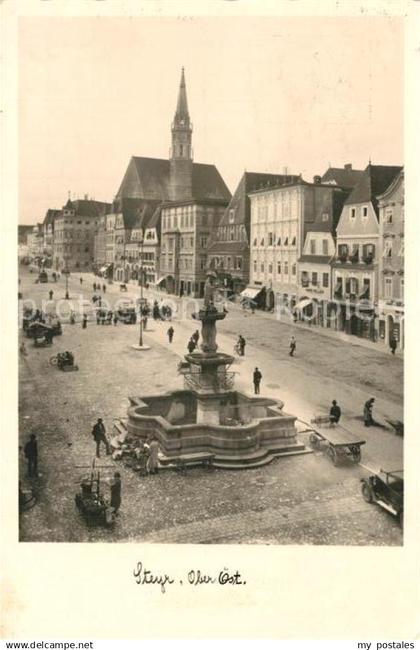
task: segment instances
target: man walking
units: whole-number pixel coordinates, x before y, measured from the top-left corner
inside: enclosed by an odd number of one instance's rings
[[[114,513],[116,516],[121,505],[121,474],[118,471],[114,473],[114,478],[110,480],[110,496],[111,494],[110,502],[110,506],[114,509]]]
[[[28,477],[32,478],[33,477],[38,477],[37,468],[38,450],[37,446],[37,442],[35,434],[31,434],[29,439],[24,448],[24,454],[28,462]]]
[[[239,335],[238,342],[239,352],[240,356],[245,356],[245,350],[246,342],[243,336],[241,335]]]
[[[52,300],[53,298],[53,294],[54,294],[53,290],[50,290],[49,293],[49,299]]]
[[[192,337],[191,337],[188,343],[187,348],[189,353],[192,354],[194,351],[196,347],[196,345]]]
[[[260,385],[262,377],[260,370],[256,367],[253,373],[254,393],[256,394],[260,394]]]
[[[107,456],[111,453],[108,441],[106,437],[106,431],[103,422],[101,418],[99,418],[94,426],[92,430],[92,435],[96,443],[96,457],[99,458],[100,456],[100,443],[102,442],[105,446]]]
[[[87,322],[88,318],[86,314],[83,315],[82,324],[82,328],[85,329],[87,328]]]
[[[106,293],[106,286],[104,283],[102,286],[103,293]]]
[[[198,343],[198,342],[200,335],[198,330],[197,330],[193,333],[192,338],[195,343],[197,347]]]
[[[290,342],[290,347],[289,356],[294,356],[294,353],[296,349],[296,341],[294,336],[292,336]]]
[[[364,424],[367,428],[368,427],[372,425],[375,424],[373,417],[373,407],[375,399],[376,398],[370,398],[369,400],[365,402],[363,412]]]
[[[397,341],[394,335],[393,335],[390,340],[389,344],[390,348],[392,354],[395,355],[395,353],[397,345]]]
[[[170,327],[167,331],[167,332],[169,343],[172,343],[174,334],[174,329],[171,325]]]

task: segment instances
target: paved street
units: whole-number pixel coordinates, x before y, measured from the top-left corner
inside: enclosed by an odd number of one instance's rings
[[[402,440],[389,428],[364,428],[361,418],[363,404],[369,396],[376,396],[375,418],[385,424],[385,416],[402,419],[402,359],[379,349],[353,344],[278,320],[267,314],[246,315],[235,306],[230,307],[228,316],[218,327],[219,350],[231,353],[239,332],[247,339],[246,356],[235,361],[236,387],[249,392],[252,386],[252,369],[257,365],[263,373],[262,394],[283,399],[286,410],[305,422],[328,409],[332,399],[337,399],[343,410],[343,426],[366,439],[361,466],[334,467],[323,452],[275,460],[266,467],[244,471],[191,469],[184,475],[167,471],[143,479],[120,463],[102,457],[104,478],[118,468],[122,473],[123,502],[115,529],[87,528],[75,508],[74,499],[80,477],[88,470],[95,449],[90,430],[98,417],[102,417],[109,433],[116,418],[126,415],[127,396],[163,392],[183,385],[175,369],[197,324],[191,320],[174,318],[175,337],[171,347],[166,340],[167,324],[150,321],[144,339],[151,348],[148,352],[135,352],[130,345],[138,341],[138,325],[97,326],[92,317],[86,329],[66,323],[65,305],[62,336],[55,339],[53,348],[35,349],[28,343],[28,355],[20,362],[20,445],[33,430],[39,438],[41,475],[35,487],[40,491],[36,506],[22,515],[20,537],[25,541],[130,541],[198,543],[363,544],[401,545],[402,534],[393,517],[376,506],[366,504],[360,496],[360,478],[371,468],[402,466]],[[46,300],[52,287],[55,298],[64,297],[64,283],[35,285],[33,276],[23,269],[20,289],[25,299]],[[63,373],[49,365],[50,355],[62,350],[73,350],[80,372]],[[82,286],[76,277],[69,280],[72,300],[83,291],[85,301],[91,299],[93,276],[85,274]],[[113,305],[116,299],[127,298],[116,284],[107,287],[106,299]],[[287,355],[291,333],[297,338],[297,357],[292,359]]]

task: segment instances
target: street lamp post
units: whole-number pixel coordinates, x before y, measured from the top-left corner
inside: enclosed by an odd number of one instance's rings
[[[140,267],[140,305],[139,314],[140,322],[139,345],[133,345],[132,347],[137,350],[149,350],[151,346],[144,345],[143,340],[143,313],[142,313],[144,301],[143,294],[144,271],[143,266],[143,252],[144,240],[143,235],[140,244],[140,258],[141,262]]]
[[[65,299],[67,300],[69,299],[68,284],[69,269],[68,268],[68,256],[65,256],[65,269],[64,269],[66,285],[65,290]]]

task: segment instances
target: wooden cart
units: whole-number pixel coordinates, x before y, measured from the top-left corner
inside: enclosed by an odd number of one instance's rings
[[[361,461],[361,446],[365,444],[366,440],[360,439],[340,425],[336,425],[332,426],[328,423],[320,423],[318,419],[316,428],[310,429],[309,441],[312,448],[319,450],[326,449],[326,452],[332,461],[334,465],[338,465],[340,461],[343,461],[347,459],[357,463]]]

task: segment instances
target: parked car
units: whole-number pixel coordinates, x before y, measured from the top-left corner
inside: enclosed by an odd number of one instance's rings
[[[361,488],[363,497],[367,503],[376,503],[389,512],[398,518],[401,528],[403,524],[404,496],[404,481],[403,470],[385,471],[381,469],[378,473],[370,476],[366,479],[361,479],[362,486]]]
[[[122,322],[126,324],[135,324],[137,321],[137,315],[136,310],[134,306],[130,301],[125,304],[123,304],[118,307],[117,312],[118,319]]]

